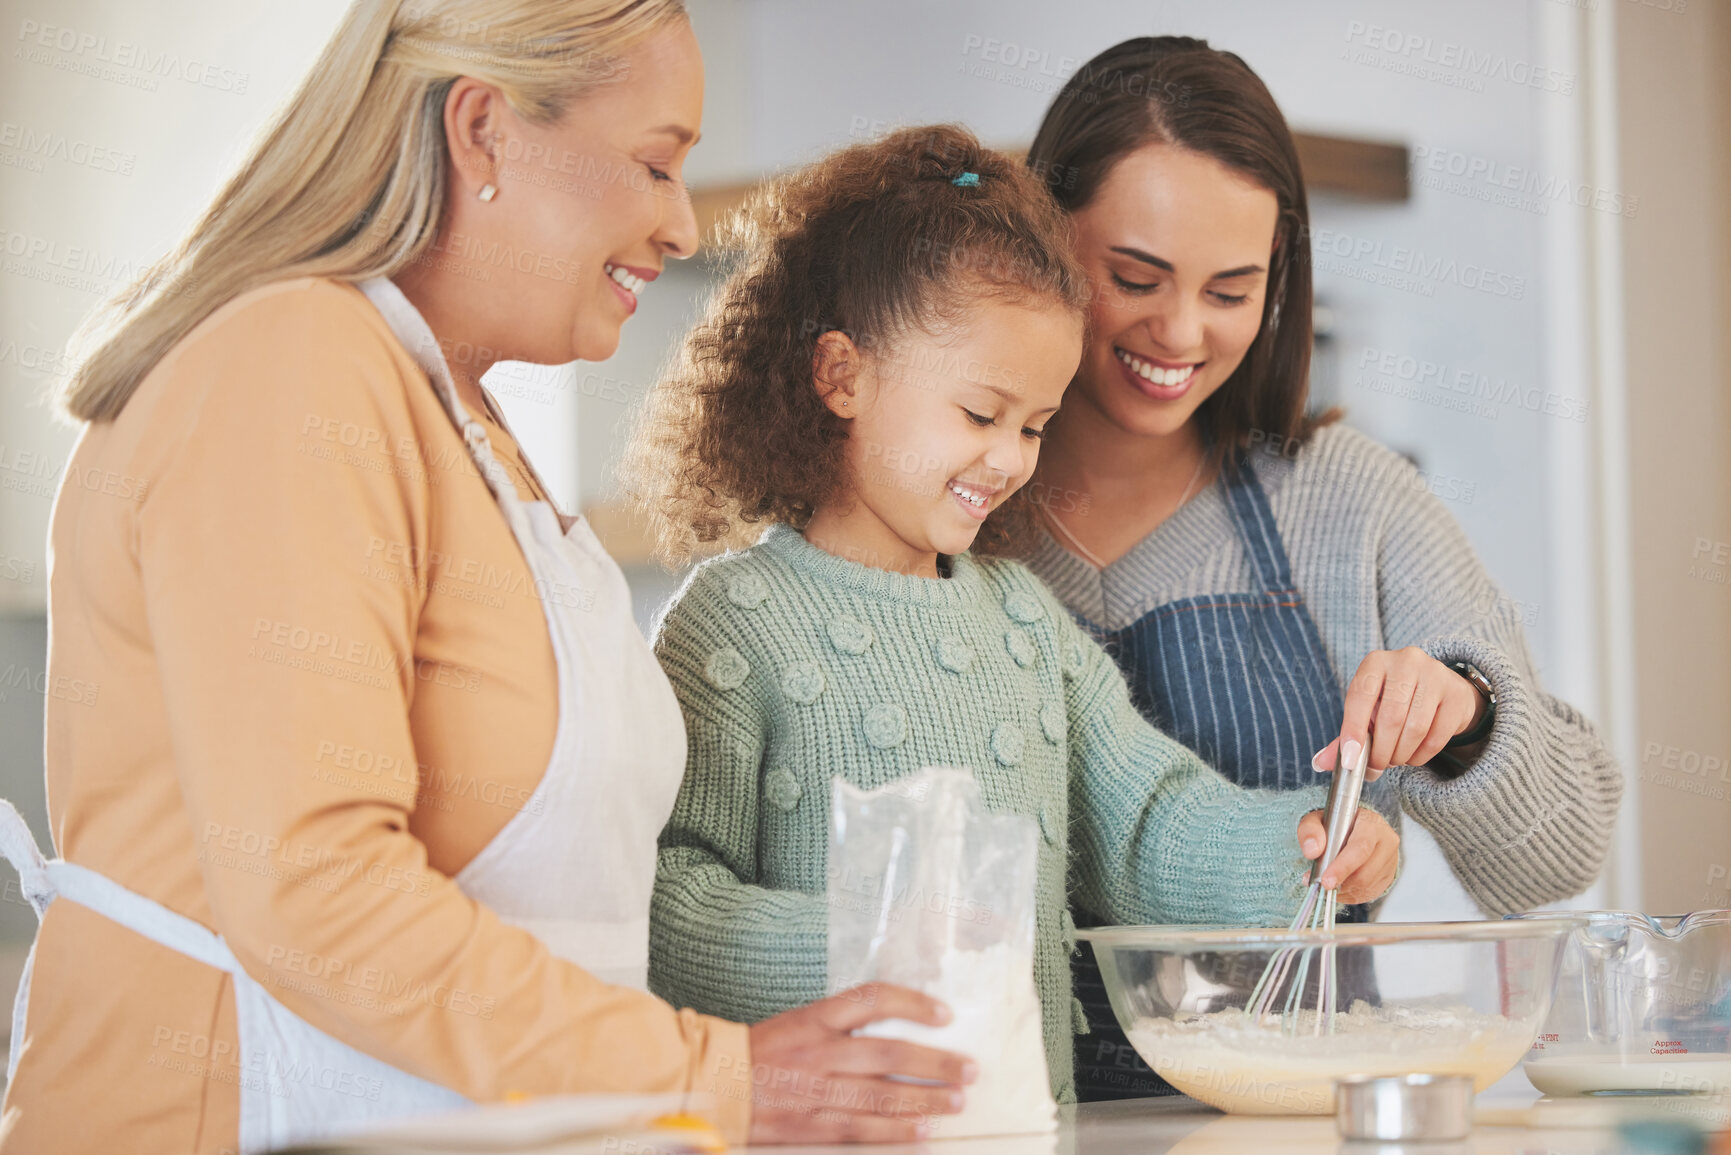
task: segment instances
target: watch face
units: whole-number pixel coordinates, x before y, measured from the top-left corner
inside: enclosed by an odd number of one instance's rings
[[[1475,666],[1463,661],[1457,660],[1448,663],[1449,667],[1471,682],[1478,691],[1490,702],[1494,704],[1495,700],[1495,694],[1487,678]]]

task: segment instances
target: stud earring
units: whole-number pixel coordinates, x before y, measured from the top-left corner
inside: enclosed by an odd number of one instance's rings
[[[490,202],[495,196],[498,190],[492,183],[487,183],[482,186],[478,193],[478,198],[484,202]]]

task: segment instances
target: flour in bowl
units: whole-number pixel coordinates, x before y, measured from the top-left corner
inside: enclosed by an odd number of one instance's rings
[[[1372,1006],[1360,999],[1347,1013],[1335,1015],[1333,1035],[1313,1036],[1314,1011],[1300,1011],[1293,1031],[1283,1031],[1277,1016],[1259,1024],[1243,1010],[1231,1009],[1174,1020],[1150,1020],[1127,1032],[1132,1044],[1153,1069],[1180,1091],[1227,1112],[1237,1114],[1328,1114],[1334,1111],[1333,1081],[1343,1076],[1417,1073],[1469,1075],[1481,1091],[1515,1067],[1530,1047],[1537,1025],[1463,1007]]]

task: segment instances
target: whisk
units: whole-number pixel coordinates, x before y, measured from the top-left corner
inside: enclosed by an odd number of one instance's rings
[[[1320,947],[1284,948],[1276,952],[1251,993],[1246,1009],[1260,1022],[1270,1013],[1280,990],[1296,961],[1296,968],[1281,1010],[1283,1030],[1297,1034],[1297,1021],[1314,954],[1321,952],[1316,988],[1316,1012],[1311,1034],[1333,1033],[1338,995],[1338,979],[1334,943]],[[1325,846],[1313,869],[1303,904],[1290,930],[1334,930],[1338,906],[1337,890],[1323,890],[1321,879],[1348,840],[1356,820],[1368,759],[1368,744],[1362,744],[1352,764],[1341,764],[1333,774],[1324,808]],[[1313,759],[1313,768],[1325,772]]]

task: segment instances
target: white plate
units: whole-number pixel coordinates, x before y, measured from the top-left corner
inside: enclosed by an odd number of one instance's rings
[[[677,1093],[654,1095],[621,1095],[599,1094],[538,1097],[521,1103],[494,1104],[408,1120],[398,1120],[347,1133],[333,1143],[363,1150],[385,1150],[402,1146],[449,1150],[505,1151],[565,1141],[642,1131],[652,1119],[691,1108],[691,1097]],[[676,1139],[672,1133],[661,1133],[666,1144]]]

